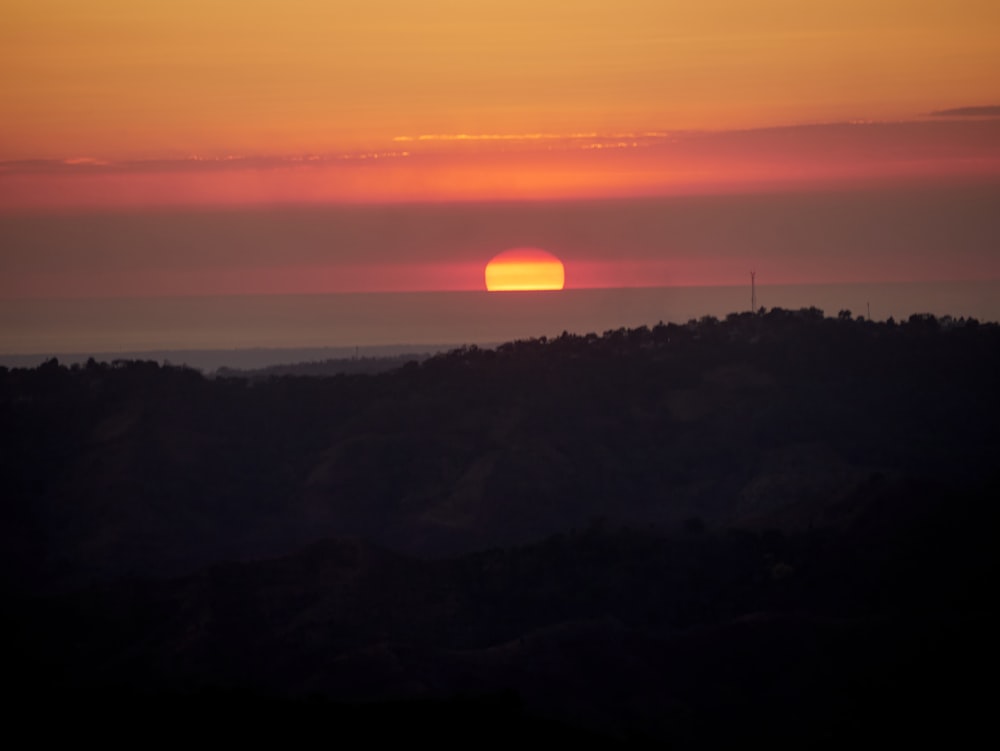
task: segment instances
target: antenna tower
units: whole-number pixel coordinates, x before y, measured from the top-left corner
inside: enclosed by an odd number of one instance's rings
[[[754,269],[750,271],[751,281],[751,312],[756,314],[757,310],[756,300],[755,283],[755,277],[756,273]]]

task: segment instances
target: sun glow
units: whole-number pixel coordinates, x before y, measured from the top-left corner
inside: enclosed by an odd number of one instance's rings
[[[552,254],[538,248],[514,248],[502,252],[490,260],[485,269],[485,283],[488,291],[523,291],[562,290],[565,282],[564,264]]]

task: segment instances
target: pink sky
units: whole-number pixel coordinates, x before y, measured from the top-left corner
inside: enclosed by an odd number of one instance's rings
[[[0,278],[0,299],[461,290],[482,289],[484,265],[501,250],[522,246],[543,247],[565,263],[567,288],[743,284],[751,267],[769,284],[1000,279],[1000,183],[964,181],[877,184],[806,191],[783,191],[572,201],[363,205],[135,209],[131,211],[36,213],[0,216],[5,272]]]

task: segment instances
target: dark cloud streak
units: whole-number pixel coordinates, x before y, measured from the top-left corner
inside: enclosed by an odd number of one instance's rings
[[[934,117],[1000,117],[1000,105],[991,105],[989,106],[970,106],[933,111],[928,114]]]

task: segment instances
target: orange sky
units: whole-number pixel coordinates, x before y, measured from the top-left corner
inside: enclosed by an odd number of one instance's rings
[[[886,171],[859,154],[854,165],[823,159],[824,145],[816,147],[816,163],[759,158],[749,145],[724,162],[667,148],[665,135],[695,131],[725,132],[818,123],[913,120],[935,110],[998,103],[1000,4],[989,0],[954,0],[948,3],[907,0],[844,0],[809,4],[795,0],[601,1],[457,0],[176,0],[170,3],[138,3],[133,0],[5,0],[0,52],[0,208],[94,205],[566,197],[669,193],[781,179],[825,179]],[[919,168],[907,154],[889,173],[997,172],[995,138],[992,150],[960,153],[950,164]],[[592,147],[647,148],[642,134],[653,134],[654,152],[597,158]],[[943,132],[925,134],[913,153],[963,140]],[[47,167],[67,162],[85,177]],[[268,169],[232,157],[272,160]],[[229,158],[231,169],[215,168]]]
[[[899,119],[937,108],[992,103],[997,98],[996,71],[1000,69],[1000,6],[989,0],[845,0],[811,3],[788,0],[616,0],[578,0],[571,5],[550,0],[337,0],[175,0],[169,3],[137,3],[132,0],[5,0],[0,39],[2,63],[0,158],[125,157],[321,152],[382,147],[395,136],[440,133],[606,132],[669,129],[726,129],[862,118]]]

